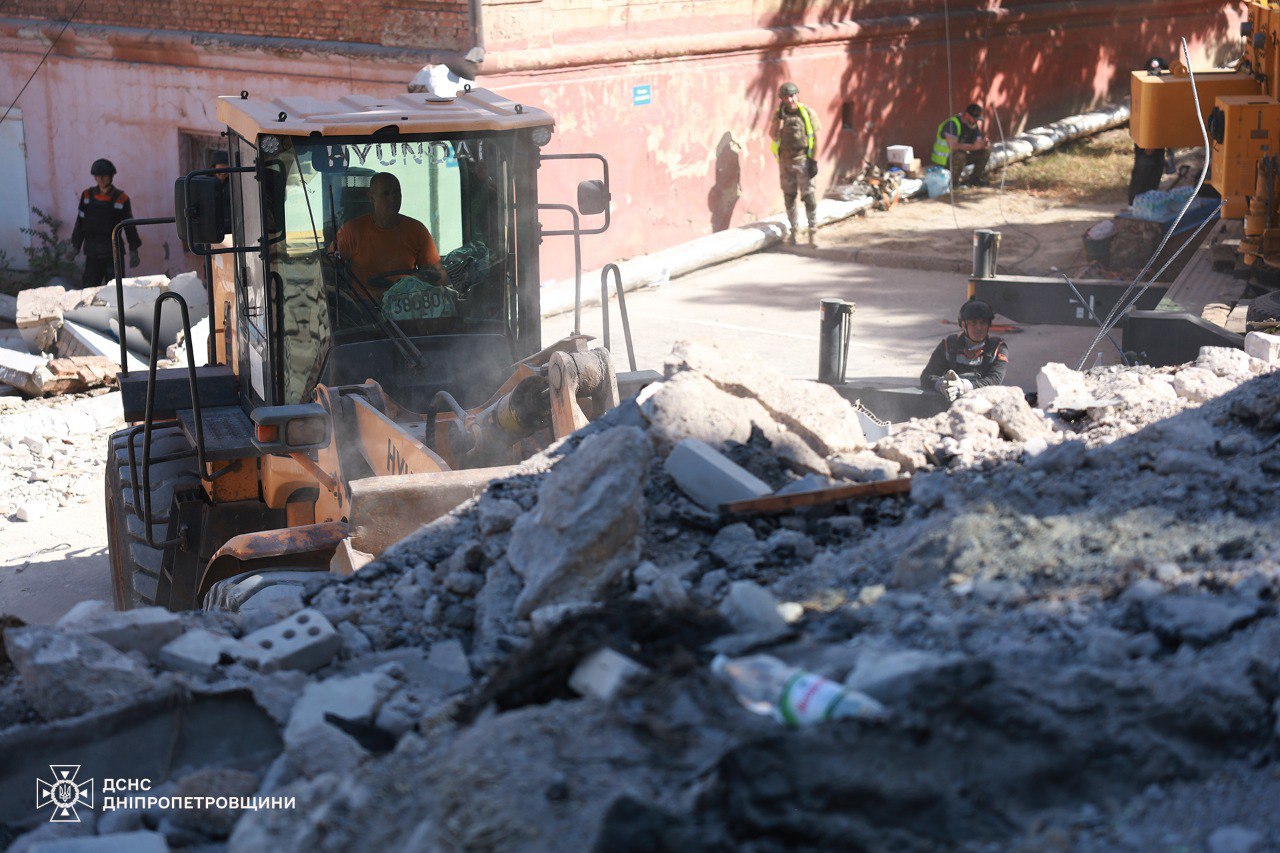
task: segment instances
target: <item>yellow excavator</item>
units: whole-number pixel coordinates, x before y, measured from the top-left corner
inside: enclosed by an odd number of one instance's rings
[[[540,339],[539,246],[545,237],[600,233],[609,226],[608,165],[599,154],[543,154],[555,127],[550,114],[483,89],[464,87],[452,98],[420,93],[375,97],[257,99],[246,92],[218,100],[218,118],[226,127],[226,163],[178,179],[173,220],[136,220],[141,225],[174,223],[187,250],[206,258],[211,324],[206,365],[195,366],[186,306],[178,294],[162,294],[154,312],[179,311],[186,331],[188,368],[158,369],[154,346],[148,371],[123,374],[120,389],[128,427],[112,436],[106,474],[106,505],[111,567],[116,607],[237,608],[271,585],[303,583],[317,572],[350,573],[392,543],[468,499],[524,458],[586,424],[619,401],[618,380],[609,353],[578,333],[544,348]],[[604,176],[578,183],[577,205],[539,203],[537,173],[551,159],[584,161]],[[397,228],[369,235],[370,219],[378,213],[377,187],[387,174],[398,179]],[[406,221],[418,241],[424,227],[435,253],[395,244]],[[538,218],[546,210],[571,216],[572,228],[543,229]]]
[[[1202,147],[1207,133],[1212,167],[1208,182],[1223,198],[1222,219],[1245,220],[1239,252],[1246,266],[1261,262],[1274,270],[1280,268],[1280,115],[1280,5],[1262,0],[1251,0],[1246,5],[1248,16],[1240,26],[1241,55],[1232,68],[1198,71],[1193,75],[1180,56],[1165,69],[1154,59],[1148,69],[1132,72],[1130,133],[1136,145],[1145,148]]]

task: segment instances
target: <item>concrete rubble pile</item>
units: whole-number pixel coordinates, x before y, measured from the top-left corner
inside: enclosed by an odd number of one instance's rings
[[[940,415],[867,445],[854,412],[826,386],[793,382],[699,345],[679,345],[663,382],[530,461],[465,506],[421,529],[349,579],[305,576],[247,599],[239,614],[112,613],[81,604],[55,627],[7,627],[0,671],[0,839],[23,851],[65,834],[113,836],[156,849],[226,843],[233,849],[564,849],[683,849],[1270,850],[1280,836],[1280,615],[1280,546],[1273,537],[1280,517],[1280,338],[1251,337],[1249,353],[1209,348],[1182,368],[1044,369],[1035,410],[1015,388],[977,390]],[[297,798],[295,810],[118,809],[75,825],[38,823],[23,799],[53,744],[74,744],[98,775],[153,779],[152,796],[253,794]],[[747,710],[708,667],[713,656],[762,652],[840,682],[884,703],[886,720],[836,720],[794,730]],[[910,493],[768,513],[724,515],[721,500],[909,476]]]
[[[153,307],[161,293],[178,292],[187,303],[198,363],[204,363],[202,346],[207,342],[208,302],[204,284],[194,271],[170,278],[162,275],[132,277],[123,281],[125,325],[121,330],[115,284],[72,291],[58,285],[23,290],[16,299],[13,318],[16,328],[0,336],[0,383],[33,397],[82,391],[112,383],[121,367],[120,339],[124,337],[128,370],[145,370],[152,340],[158,338],[161,359],[173,359],[178,355],[174,345],[182,335],[181,315],[177,305],[166,305],[157,329]]]
[[[102,448],[106,447],[111,433],[124,426],[119,395],[99,389],[81,394],[71,394],[50,400],[25,400],[14,397],[0,398],[0,536],[9,523],[36,521],[69,504],[102,500]]]

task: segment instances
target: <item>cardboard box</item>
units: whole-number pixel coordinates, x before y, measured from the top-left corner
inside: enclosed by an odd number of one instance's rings
[[[914,154],[912,146],[906,145],[889,145],[887,148],[887,159],[889,164],[903,166],[904,168],[911,163],[914,158]]]

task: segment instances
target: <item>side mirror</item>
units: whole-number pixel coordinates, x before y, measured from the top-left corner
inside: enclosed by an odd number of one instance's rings
[[[586,216],[601,214],[608,210],[610,199],[610,194],[607,190],[603,180],[587,180],[579,183],[577,189],[577,206],[580,214]]]
[[[223,183],[217,178],[210,175],[179,178],[175,183],[174,204],[176,227],[185,251],[192,252],[195,244],[210,245],[221,243],[225,238],[223,206],[226,202]]]

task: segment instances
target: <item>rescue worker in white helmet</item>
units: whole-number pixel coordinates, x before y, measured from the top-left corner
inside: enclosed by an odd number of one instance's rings
[[[920,377],[920,387],[926,391],[935,391],[953,402],[959,397],[975,388],[1002,384],[1008,364],[1008,348],[1003,339],[990,334],[990,328],[996,314],[988,303],[978,300],[969,300],[961,307],[958,318],[961,331],[946,337],[936,347]]]

